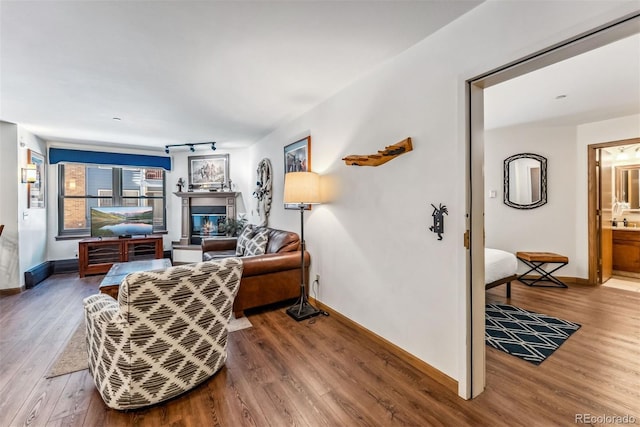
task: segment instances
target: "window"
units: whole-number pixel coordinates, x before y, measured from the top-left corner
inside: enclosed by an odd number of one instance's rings
[[[59,228],[58,235],[63,236],[84,236],[90,234],[90,213],[91,207],[118,206],[152,206],[154,214],[154,232],[166,231],[165,173],[163,169],[90,165],[69,163],[59,165]]]

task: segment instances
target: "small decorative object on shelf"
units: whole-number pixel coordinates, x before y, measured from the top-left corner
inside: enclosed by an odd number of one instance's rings
[[[179,178],[177,182],[178,192],[182,192],[184,187],[185,183],[183,179],[184,178]]]
[[[388,146],[383,150],[379,150],[377,154],[365,155],[349,155],[341,160],[344,160],[346,165],[369,166],[378,166],[385,163],[406,152],[412,151],[412,145],[411,138],[409,137],[404,140],[392,145]]]
[[[448,215],[448,210],[446,206],[441,204],[437,207],[431,203],[431,205],[434,209],[432,214],[433,220],[433,226],[429,227],[429,230],[437,234],[438,236],[438,241],[443,239],[442,235],[444,232],[444,214]]]

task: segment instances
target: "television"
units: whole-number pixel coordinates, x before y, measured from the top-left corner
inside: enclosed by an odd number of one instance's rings
[[[152,234],[153,230],[153,207],[92,207],[90,216],[91,222],[91,237],[128,237],[136,235],[145,235]]]

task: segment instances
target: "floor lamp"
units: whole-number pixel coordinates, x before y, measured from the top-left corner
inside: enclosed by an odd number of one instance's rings
[[[312,306],[308,301],[306,286],[306,278],[304,264],[305,245],[304,232],[304,211],[307,205],[320,203],[319,175],[312,172],[292,172],[285,174],[284,197],[284,203],[293,204],[297,204],[300,211],[301,245],[301,267],[300,296],[297,302],[286,310],[287,314],[297,321],[301,321],[319,315],[321,311]]]

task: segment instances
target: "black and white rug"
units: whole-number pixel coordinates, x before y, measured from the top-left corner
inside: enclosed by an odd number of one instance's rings
[[[568,338],[582,326],[578,324],[550,316],[525,310],[515,306],[503,304],[487,304],[485,318],[485,336],[487,345],[523,359],[538,365],[554,352]]]

